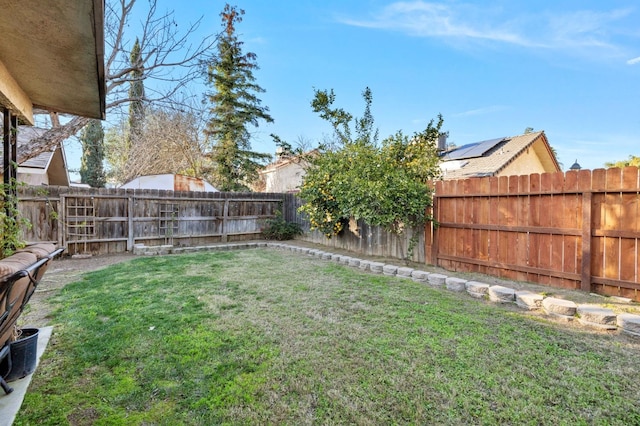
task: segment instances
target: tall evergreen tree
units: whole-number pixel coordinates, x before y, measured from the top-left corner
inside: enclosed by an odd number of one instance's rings
[[[218,56],[208,64],[208,84],[214,88],[208,95],[211,116],[204,133],[212,139],[211,157],[214,163],[215,171],[214,182],[220,190],[229,191],[247,190],[247,185],[258,177],[257,171],[271,155],[251,151],[249,124],[258,128],[259,120],[274,121],[268,112],[268,108],[262,105],[256,94],[265,92],[255,81],[252,71],[258,69],[255,54],[250,52],[243,55],[242,48],[243,42],[239,41],[235,32],[236,25],[242,21],[243,10],[227,4],[221,14],[224,31],[218,42]]]
[[[130,54],[130,62],[131,66],[130,77],[130,85],[128,95],[131,100],[129,106],[129,133],[127,139],[127,149],[130,149],[135,142],[141,135],[144,118],[144,107],[143,103],[145,95],[144,84],[144,62],[142,58],[139,40],[137,38]]]
[[[99,120],[91,120],[87,126],[82,131],[80,138],[82,145],[82,153],[80,173],[81,178],[81,182],[97,188],[103,188],[106,182],[103,165],[104,155],[103,144],[104,134],[102,124]]]

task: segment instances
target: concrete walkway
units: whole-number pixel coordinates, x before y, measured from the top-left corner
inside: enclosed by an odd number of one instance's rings
[[[15,390],[6,396],[0,388],[0,426],[11,426],[21,406],[28,387],[31,381],[32,374],[22,379],[10,382],[9,385]],[[41,356],[46,348],[52,333],[52,327],[44,327],[39,328],[37,349],[37,359],[36,370]]]

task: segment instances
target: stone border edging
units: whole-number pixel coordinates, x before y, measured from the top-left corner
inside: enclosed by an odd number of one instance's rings
[[[133,255],[161,255],[191,253],[206,251],[223,251],[241,249],[266,248],[283,249],[352,267],[367,272],[408,279],[437,288],[445,288],[450,291],[465,292],[471,297],[490,300],[495,303],[514,303],[521,308],[529,310],[543,310],[548,316],[565,321],[572,321],[576,319],[585,326],[603,330],[620,330],[632,336],[640,337],[640,315],[625,313],[617,315],[610,309],[588,304],[579,305],[569,300],[550,297],[524,290],[519,291],[507,287],[479,282],[415,269],[377,262],[289,244],[266,241],[262,242],[232,243],[190,247],[175,247],[170,245],[150,246],[135,243]]]

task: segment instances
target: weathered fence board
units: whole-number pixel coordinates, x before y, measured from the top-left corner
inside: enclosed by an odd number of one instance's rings
[[[128,190],[51,187],[43,188],[30,187],[21,190],[19,207],[23,215],[31,221],[32,228],[26,231],[25,238],[30,241],[53,241],[66,246],[68,254],[85,253],[99,254],[116,253],[132,250],[134,244],[157,245],[163,244],[184,245],[199,245],[222,241],[233,241],[259,238],[264,222],[274,216],[283,203],[283,194],[178,192],[153,190]]]
[[[451,270],[479,272],[511,279],[531,281],[547,285],[628,297],[640,302],[640,175],[636,166],[622,169],[602,169],[522,176],[475,178],[466,180],[436,182],[433,215],[438,225],[418,232],[419,242],[411,260],[438,265]],[[190,245],[258,238],[265,221],[280,210],[287,221],[299,223],[306,232],[300,239],[365,255],[404,258],[410,235],[399,237],[380,228],[353,221],[340,236],[329,239],[318,232],[310,232],[308,220],[297,211],[303,202],[294,194],[223,193],[123,190],[102,190],[50,187],[24,189],[20,195],[20,210],[35,226],[24,235],[30,241],[53,241],[66,246],[69,254],[86,251],[97,254],[121,252],[132,249],[134,243]]]
[[[506,278],[532,281],[547,285],[628,297],[640,301],[640,176],[635,166],[622,169],[609,169],[523,176],[477,178],[468,180],[437,182],[434,205],[434,214],[439,225],[434,231],[427,230],[425,253],[430,254],[426,261],[453,270],[482,272]]]
[[[399,259],[405,258],[409,241],[412,235],[411,231],[407,231],[406,235],[400,236],[386,231],[380,227],[368,225],[361,221],[352,220],[340,235],[328,238],[318,231],[310,231],[310,224],[308,220],[303,214],[299,213],[298,209],[304,202],[294,194],[284,194],[285,198],[283,216],[285,220],[299,224],[305,233],[297,239],[370,256],[392,257]],[[424,229],[419,229],[418,234],[418,242],[415,247],[411,260],[418,262],[423,262],[425,257]]]

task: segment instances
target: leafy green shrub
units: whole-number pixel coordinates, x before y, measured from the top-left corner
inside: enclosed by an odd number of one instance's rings
[[[17,197],[14,195],[17,184],[15,181],[8,185],[4,184],[0,186],[0,258],[4,258],[10,256],[17,250],[25,246],[25,242],[23,238],[23,228],[31,229],[31,224],[29,220],[23,217],[17,206]]]
[[[278,211],[275,218],[269,219],[266,222],[266,226],[262,229],[262,234],[265,239],[278,240],[287,240],[292,239],[297,235],[302,235],[302,230],[299,224],[292,222],[288,222],[283,218],[282,213]]]
[[[332,105],[335,99],[334,91],[316,91],[311,107],[324,119],[331,123],[337,138],[337,145],[320,150],[322,154],[310,159],[299,195],[306,203],[298,210],[308,215],[312,230],[318,230],[329,238],[340,233],[349,219],[362,220],[369,225],[378,226],[400,235],[409,229],[416,230],[432,220],[427,209],[432,203],[432,189],[426,184],[439,176],[437,144],[443,122],[441,116],[429,122],[426,129],[409,137],[399,131],[378,143],[378,133],[373,126],[374,121],[370,109],[372,98],[371,91],[367,88],[363,93],[365,110],[362,118],[356,119],[349,113]],[[413,237],[407,250],[409,255],[418,240]]]

